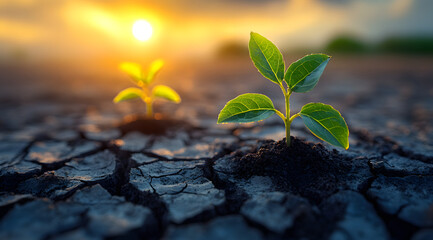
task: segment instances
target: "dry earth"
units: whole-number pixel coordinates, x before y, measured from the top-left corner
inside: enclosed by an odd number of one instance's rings
[[[165,113],[163,122],[134,120],[133,114],[143,113],[144,106],[138,102],[113,105],[110,100],[116,92],[129,84],[118,72],[38,64],[1,66],[0,114],[0,239],[337,239],[433,239],[433,67],[433,59],[392,57],[335,57],[314,91],[307,94],[293,94],[292,109],[299,109],[305,103],[318,101],[330,104],[342,112],[350,128],[350,147],[348,151],[337,149],[318,140],[304,128],[299,118],[292,126],[293,148],[288,150],[281,141],[284,136],[284,125],[276,116],[258,124],[238,125],[215,125],[217,113],[229,99],[246,92],[257,92],[269,95],[277,107],[282,107],[283,99],[277,86],[262,78],[247,59],[230,60],[224,63],[204,62],[186,62],[181,66],[170,65],[160,77],[180,92],[183,102],[178,106],[162,103],[156,104],[156,111]]]

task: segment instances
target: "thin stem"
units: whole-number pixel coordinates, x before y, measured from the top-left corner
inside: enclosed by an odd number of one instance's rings
[[[285,96],[287,95],[287,93],[282,83],[279,84],[279,85],[282,91]]]
[[[285,123],[286,119],[287,118],[283,115],[284,114],[279,111],[275,109],[275,113],[281,118],[282,118],[282,119]]]
[[[290,123],[297,117],[301,116],[300,115],[299,113],[295,114],[293,116],[289,118]]]
[[[146,100],[146,114],[147,112],[146,116],[149,118],[152,118],[153,116],[153,101],[149,98],[147,99]]]
[[[285,99],[286,113],[285,125],[286,131],[286,143],[289,148],[291,145],[290,133],[290,129],[291,121],[289,120],[290,114],[290,104],[289,100],[291,93],[290,89],[285,95]]]
[[[147,85],[144,85],[142,88],[145,95],[143,99],[143,100],[146,104],[146,114],[147,118],[153,118],[153,98],[152,94],[149,89]]]
[[[285,122],[286,136],[286,143],[289,148],[291,146],[290,131],[290,124],[291,124],[290,122],[286,120]]]

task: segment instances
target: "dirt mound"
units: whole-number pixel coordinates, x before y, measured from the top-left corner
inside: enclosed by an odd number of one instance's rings
[[[247,178],[254,175],[271,177],[275,185],[279,187],[281,191],[286,191],[301,195],[315,202],[319,202],[326,197],[337,191],[338,187],[342,185],[342,181],[352,168],[350,160],[341,155],[336,151],[329,151],[321,144],[315,144],[306,142],[292,137],[292,144],[290,148],[286,146],[285,139],[277,142],[270,141],[262,145],[257,152],[247,154],[239,159],[234,160],[238,162],[236,171],[240,177]]]

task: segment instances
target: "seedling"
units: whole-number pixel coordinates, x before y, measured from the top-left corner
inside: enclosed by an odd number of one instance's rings
[[[252,93],[243,94],[228,102],[219,114],[217,123],[245,123],[259,121],[266,119],[275,113],[284,121],[286,132],[286,143],[290,147],[290,126],[293,120],[297,117],[301,117],[305,125],[316,137],[333,145],[347,149],[349,145],[348,137],[349,133],[347,125],[340,113],[331,106],[321,103],[309,103],[303,106],[300,112],[290,116],[290,105],[289,100],[292,93],[303,93],[311,91],[316,85],[326,66],[330,59],[330,56],[323,54],[314,54],[308,55],[291,64],[284,73],[285,65],[282,54],[272,42],[257,33],[252,32],[250,36],[249,47],[250,56],[254,64],[262,75],[280,87],[285,97],[286,116],[275,108],[270,98],[262,94]]]
[[[125,89],[118,93],[116,97],[113,100],[114,103],[139,98],[146,103],[147,117],[152,118],[153,116],[153,102],[157,99],[164,99],[172,102],[179,103],[181,100],[179,96],[176,91],[169,87],[164,85],[157,85],[151,89],[151,86],[155,77],[162,67],[164,63],[162,60],[157,60],[152,62],[146,76],[143,72],[140,65],[136,63],[125,62],[120,65],[121,70],[128,74],[133,83],[137,85],[139,88],[133,87]]]

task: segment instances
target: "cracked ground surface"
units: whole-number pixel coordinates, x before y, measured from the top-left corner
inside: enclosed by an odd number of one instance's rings
[[[348,123],[351,133],[349,150],[337,149],[318,140],[305,129],[299,119],[292,124],[293,143],[297,150],[287,150],[281,141],[284,136],[284,125],[276,117],[257,124],[237,125],[216,125],[216,115],[226,101],[243,92],[258,92],[270,95],[276,106],[281,108],[283,99],[277,88],[264,79],[248,64],[238,66],[203,64],[193,74],[174,71],[177,78],[186,80],[170,84],[184,97],[180,106],[159,104],[156,111],[172,113],[171,119],[164,124],[145,120],[121,119],[129,114],[137,113],[142,106],[139,102],[113,106],[109,100],[118,89],[106,88],[99,84],[63,86],[83,95],[81,100],[75,95],[65,95],[61,88],[46,92],[50,83],[41,81],[39,88],[24,89],[27,99],[9,94],[28,81],[26,74],[41,78],[54,74],[32,69],[11,76],[19,82],[1,90],[0,143],[0,239],[409,239],[420,240],[433,238],[433,70],[422,66],[426,61],[432,64],[433,60],[397,59],[367,59],[345,59],[330,66],[314,91],[308,94],[293,94],[292,107],[296,109],[311,101],[323,101],[340,110]],[[207,78],[206,84],[199,83]]]

